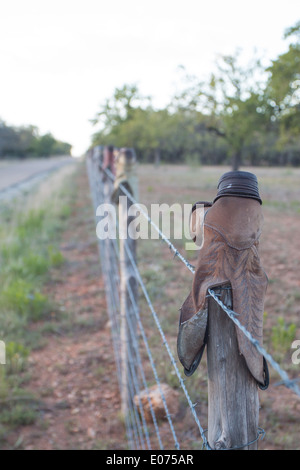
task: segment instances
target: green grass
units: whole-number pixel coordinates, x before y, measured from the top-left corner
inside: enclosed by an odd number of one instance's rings
[[[288,325],[282,316],[277,319],[277,324],[272,328],[271,341],[273,349],[275,352],[276,356],[280,358],[290,351],[291,345],[294,340],[295,341],[297,328],[296,324],[292,323]]]
[[[300,202],[292,200],[287,202],[278,200],[264,200],[264,206],[265,206],[274,210],[281,211],[290,212],[298,214],[300,213]]]
[[[45,286],[53,270],[58,269],[65,261],[59,247],[60,236],[66,225],[72,210],[72,200],[75,189],[70,176],[62,182],[54,178],[49,185],[53,184],[53,189],[48,187],[47,197],[43,194],[44,188],[37,190],[35,194],[27,195],[28,201],[22,201],[22,205],[17,201],[5,211],[5,217],[1,217],[0,234],[0,339],[4,341],[6,346],[6,366],[0,366],[0,438],[5,440],[5,431],[17,426],[32,424],[38,415],[36,408],[21,396],[28,393],[23,387],[26,383],[27,371],[27,361],[32,349],[40,346],[45,340],[43,327],[45,323],[50,322],[55,312],[60,313],[59,308],[52,299],[48,298],[45,290]]]
[[[8,425],[11,427],[15,427],[25,425],[29,425],[34,423],[37,417],[37,411],[34,409],[28,408],[28,404],[24,404],[18,403],[13,406],[9,408],[4,409],[0,414],[0,422],[4,425]]]
[[[25,370],[27,361],[29,354],[29,348],[28,348],[21,344],[12,341],[6,344],[6,370],[8,374],[16,374]]]
[[[29,320],[39,320],[51,311],[51,303],[45,295],[41,293],[38,287],[32,282],[27,281],[21,278],[16,277],[6,284],[2,290],[0,296],[0,306],[1,310],[12,311],[18,315],[26,317]]]

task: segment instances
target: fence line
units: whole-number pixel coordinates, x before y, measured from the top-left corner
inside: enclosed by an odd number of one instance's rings
[[[208,289],[208,293],[219,305],[223,310],[234,322],[249,340],[261,355],[265,357],[276,371],[282,377],[282,384],[294,391],[300,397],[300,390],[294,380],[289,379],[288,375],[264,348],[259,343],[236,318],[239,314],[230,309],[220,301],[212,289]],[[194,267],[183,256],[157,226],[130,193],[124,185],[120,184],[120,187],[126,196],[130,199],[132,203],[136,205],[144,216],[157,231],[162,238],[162,240],[166,242],[169,247],[174,253],[174,255],[178,257],[193,274],[195,273]],[[106,169],[105,172],[113,182],[114,177],[110,171]]]
[[[119,337],[120,327],[120,322],[117,316],[116,300],[112,301],[116,296],[116,283],[118,284],[119,280],[114,284],[111,281],[111,276],[109,272],[113,271],[115,263],[111,263],[109,266],[104,265],[105,251],[105,239],[98,242],[102,264],[102,272],[105,279],[106,292],[109,314],[112,324],[112,335],[115,346],[114,349],[117,365],[118,375],[119,379],[121,375],[120,364],[120,341]],[[209,448],[205,434],[195,410],[195,405],[193,404],[177,366],[176,361],[162,329],[158,318],[132,255],[127,246],[125,247],[127,255],[133,265],[139,283],[148,305],[157,325],[165,347],[166,348],[183,390],[198,428],[205,447]],[[180,450],[180,445],[176,433],[173,422],[161,384],[146,334],[130,284],[127,286],[130,299],[134,308],[134,312],[149,360],[155,381],[159,391],[174,442],[174,447]],[[135,405],[132,400],[133,396],[128,399],[129,408],[130,422],[125,423],[130,445],[134,444],[134,448],[144,448],[145,443],[142,436],[139,415],[136,411]],[[100,203],[106,201],[99,181],[101,176],[98,171],[93,171],[90,160],[87,161],[88,172],[95,212]],[[153,419],[156,435],[160,448],[164,449],[157,422],[150,397],[145,375],[139,355],[140,354],[136,354],[137,359],[129,356],[129,363],[137,362],[139,365],[139,372],[142,377],[143,386],[146,392],[151,414]],[[135,393],[137,397],[140,390],[133,368],[129,367],[136,388]],[[116,259],[119,259],[119,250],[116,241],[110,240]],[[145,421],[143,419],[143,428],[145,436],[149,435]],[[148,448],[151,448],[147,437],[147,442]],[[121,389],[121,384],[119,380],[119,386]],[[171,241],[168,246],[172,246]],[[138,351],[137,346],[134,350]],[[129,331],[131,331],[130,324]]]
[[[136,449],[151,449],[151,433],[148,428],[140,398],[141,384],[146,394],[157,440],[160,449],[164,449],[164,447],[152,403],[144,369],[139,351],[139,346],[132,328],[131,319],[127,318],[128,330],[133,348],[129,348],[130,353],[128,359],[129,366],[128,371],[132,379],[129,383],[128,406],[128,413],[125,417],[125,425],[128,438],[129,446]],[[117,240],[98,240],[98,243],[103,277],[104,277],[108,311],[111,324],[112,338],[120,390],[122,386],[121,381],[120,345],[119,290],[120,279],[118,267],[119,261],[119,252]],[[138,282],[157,327],[176,374],[189,406],[193,417],[200,433],[204,448],[210,449],[206,437],[193,404],[180,373],[173,355],[162,328],[158,317],[132,254],[126,244],[125,249],[134,270]],[[176,449],[180,447],[174,426],[161,385],[153,357],[142,322],[136,300],[129,282],[128,284],[128,294],[145,348],[147,353],[154,378],[160,394]],[[110,179],[103,184],[98,161],[94,161],[88,156],[87,161],[87,169],[95,213],[98,206],[104,202],[109,202],[109,197],[114,179],[113,175],[108,169],[104,170],[105,175]],[[224,305],[210,288],[208,293],[243,332],[262,355],[264,355],[283,380],[283,384],[291,389],[300,396],[299,388],[280,367],[269,354],[265,351],[236,318],[237,314]],[[119,184],[123,192],[127,196],[159,234],[161,238],[189,270],[194,274],[194,268],[182,255],[148,215],[123,184]],[[138,408],[135,402],[134,397],[138,397]],[[104,262],[110,256],[108,264]],[[104,189],[106,185],[106,195]]]
[[[195,271],[193,266],[183,256],[176,248],[174,245],[165,235],[155,223],[144,210],[141,206],[135,199],[132,195],[122,183],[120,183],[119,187],[130,200],[139,210],[146,219],[154,228],[160,236],[164,242],[168,245],[169,249],[174,253],[174,256],[178,257],[193,274]],[[104,172],[110,179],[113,182],[115,178],[109,169],[105,169]]]

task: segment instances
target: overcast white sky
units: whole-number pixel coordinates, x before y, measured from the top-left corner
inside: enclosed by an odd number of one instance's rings
[[[11,125],[37,125],[42,133],[50,132],[57,138],[72,143],[75,156],[84,152],[90,144],[90,137],[95,130],[88,121],[94,116],[105,98],[110,97],[116,87],[128,83],[138,83],[141,93],[154,97],[154,104],[161,106],[165,105],[173,91],[175,82],[179,80],[178,66],[183,65],[189,73],[205,78],[211,73],[218,54],[232,54],[240,47],[249,58],[255,49],[268,60],[275,58],[287,49],[287,43],[283,38],[284,30],[298,21],[300,15],[299,0],[252,0],[248,2],[240,0],[48,0],[0,0],[0,117]]]

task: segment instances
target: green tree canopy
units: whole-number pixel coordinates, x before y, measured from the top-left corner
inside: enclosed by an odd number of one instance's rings
[[[43,135],[39,135],[38,127],[30,125],[25,127],[8,126],[4,121],[0,120],[0,158],[9,157],[22,157],[20,158],[56,155],[70,155],[72,146],[68,143],[62,142],[56,139],[49,133]]]
[[[300,20],[296,25],[288,29],[285,34],[285,39],[291,39],[294,41],[288,45],[288,51],[282,54],[276,59],[272,61],[272,65],[268,67],[269,77],[265,93],[270,110],[273,123],[277,126],[278,136],[277,147],[281,152],[283,159],[281,159],[281,163],[289,163],[298,162],[299,149],[300,145]]]
[[[154,109],[150,98],[141,95],[136,85],[125,85],[121,88],[117,88],[111,97],[104,102],[93,121],[100,129],[93,135],[93,145],[103,145],[112,144],[118,147],[134,147],[140,160],[153,161],[155,155],[159,154],[162,160],[173,162],[192,160],[197,163],[222,163],[231,161],[234,169],[238,169],[242,163],[255,164],[300,164],[300,21],[286,31],[285,38],[290,41],[287,51],[272,61],[271,65],[265,68],[255,56],[248,65],[242,65],[240,52],[220,57],[218,61],[216,71],[206,83],[185,73],[184,86],[172,99],[164,109]]]

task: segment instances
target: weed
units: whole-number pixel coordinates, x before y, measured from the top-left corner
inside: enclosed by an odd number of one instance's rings
[[[6,369],[7,373],[18,373],[24,370],[26,365],[27,359],[29,355],[29,349],[21,344],[14,342],[10,342],[6,344]]]
[[[71,213],[71,207],[68,205],[64,205],[60,207],[60,211],[59,216],[62,220],[68,219],[70,217]]]
[[[8,424],[13,427],[23,425],[29,425],[34,423],[37,417],[37,411],[25,405],[19,403],[11,408],[3,410],[0,414],[0,422],[3,424]]]
[[[9,388],[8,383],[6,379],[6,374],[5,369],[2,365],[0,368],[0,400],[2,400],[6,398],[8,394],[9,390]]]
[[[39,292],[33,284],[20,278],[17,278],[9,283],[2,291],[0,295],[0,306],[7,310],[11,310],[22,316],[24,316],[31,320],[35,321],[41,319],[50,309],[50,303],[45,295]]]
[[[31,210],[24,216],[20,220],[16,228],[16,234],[18,239],[24,241],[41,232],[43,227],[43,223],[46,218],[46,209],[41,209],[39,210]]]
[[[6,367],[0,367],[0,441],[8,428],[31,424],[35,421],[38,415],[34,402],[24,387],[31,374],[27,371],[28,357],[31,350],[41,346],[42,330],[44,323],[38,324],[31,328],[31,323],[46,319],[49,314],[57,310],[56,306],[43,292],[43,287],[49,278],[50,269],[60,267],[65,261],[63,256],[58,247],[59,236],[71,212],[70,202],[72,195],[64,181],[63,193],[59,191],[57,187],[48,187],[47,199],[39,197],[39,190],[36,195],[32,193],[22,199],[22,204],[11,205],[8,216],[1,219],[0,235],[0,338],[6,342]],[[59,204],[53,203],[53,194]],[[48,204],[51,196],[52,204]],[[41,192],[43,196],[43,186]]]
[[[48,255],[49,263],[51,267],[57,267],[61,266],[64,262],[65,260],[61,252],[54,247],[53,245],[49,245],[48,248]]]
[[[9,272],[13,278],[14,277],[35,279],[38,277],[42,276],[47,272],[49,267],[48,262],[46,258],[40,255],[33,252],[29,252],[24,256],[16,259],[12,259],[9,265]]]
[[[277,325],[275,325],[272,329],[271,339],[272,345],[277,354],[284,354],[290,350],[291,344],[294,341],[296,333],[296,325],[293,323],[288,326],[285,322],[284,318],[279,317],[277,321]]]

